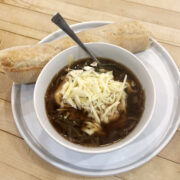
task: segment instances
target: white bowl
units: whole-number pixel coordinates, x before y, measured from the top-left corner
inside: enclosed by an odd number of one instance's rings
[[[88,57],[88,56],[79,46],[75,46],[65,50],[59,54],[55,56],[52,60],[48,62],[41,72],[38,78],[35,86],[34,95],[34,103],[35,111],[37,115],[39,121],[45,131],[56,141],[60,144],[72,150],[85,153],[103,153],[112,151],[121,148],[126,145],[133,141],[138,136],[139,136],[146,127],[150,121],[154,110],[155,104],[155,91],[153,82],[151,77],[147,69],[141,61],[134,55],[128,51],[124,49],[114,45],[105,43],[87,43],[86,46],[93,51],[96,56],[101,57],[108,58],[116,61],[124,65],[130,69],[136,76],[139,80],[145,92],[146,99],[145,100],[145,108],[142,116],[139,122],[132,132],[127,136],[123,139],[117,142],[110,145],[99,147],[87,147],[72,143],[61,136],[54,128],[49,121],[46,112],[45,105],[45,101],[44,99],[46,91],[52,79],[58,71],[59,72],[66,64],[67,66],[67,61],[70,55],[72,55],[74,60],[76,60]]]

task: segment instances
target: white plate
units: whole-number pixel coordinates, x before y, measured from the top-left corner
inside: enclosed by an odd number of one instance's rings
[[[18,129],[22,136],[30,147],[42,158],[56,167],[75,174],[90,176],[102,176],[111,175],[128,171],[133,169],[147,162],[160,152],[170,140],[176,131],[180,121],[178,109],[180,109],[180,78],[178,69],[173,60],[164,48],[154,40],[150,48],[143,52],[136,54],[146,66],[151,74],[155,84],[157,99],[155,110],[151,121],[148,126],[140,136],[133,142],[121,149],[113,152],[99,155],[90,155],[76,152],[69,150],[58,144],[46,134],[40,125],[35,113],[33,105],[33,96],[34,84],[28,85],[13,85],[12,90],[12,95],[11,99],[14,118]],[[72,26],[73,30],[80,31],[108,24],[110,22],[88,22],[77,24]],[[64,36],[63,31],[56,31],[45,38],[39,43],[47,42]]]

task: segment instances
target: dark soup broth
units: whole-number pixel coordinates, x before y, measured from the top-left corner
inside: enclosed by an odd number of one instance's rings
[[[111,144],[124,138],[135,128],[139,121],[141,117],[144,110],[145,100],[145,94],[139,81],[133,73],[126,67],[121,64],[109,59],[98,58],[102,64],[105,64],[103,68],[107,71],[113,71],[113,76],[115,81],[123,81],[126,74],[127,76],[127,81],[130,87],[126,88],[125,91],[127,95],[126,102],[126,110],[121,112],[119,116],[113,120],[108,123],[101,122],[101,131],[90,135],[82,131],[83,126],[85,121],[94,121],[84,110],[78,110],[80,109],[67,106],[64,110],[59,110],[59,104],[55,100],[54,96],[55,92],[59,86],[63,81],[67,74],[71,70],[80,70],[84,68],[84,66],[89,66],[93,62],[89,59],[83,59],[73,62],[70,67],[66,66],[57,73],[50,83],[46,92],[45,98],[45,102],[46,112],[50,122],[57,132],[65,138],[70,141],[77,144],[94,147],[102,146],[106,145]],[[96,67],[94,71],[101,73],[103,67]],[[107,66],[105,65],[110,64]]]

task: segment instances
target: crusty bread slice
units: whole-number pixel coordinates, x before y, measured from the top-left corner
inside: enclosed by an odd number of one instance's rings
[[[16,83],[30,83],[35,82],[41,70],[44,66],[51,58],[65,49],[75,45],[75,42],[66,36],[66,37],[47,43],[28,46],[23,46],[15,47],[3,50],[0,51],[0,60],[1,68],[7,75],[11,79]],[[149,47],[150,43],[149,33],[145,30],[143,26],[138,23],[133,21],[134,22],[116,23],[107,25],[92,29],[77,33],[79,37],[84,43],[91,42],[104,42],[114,44],[122,47],[134,53],[144,50]]]

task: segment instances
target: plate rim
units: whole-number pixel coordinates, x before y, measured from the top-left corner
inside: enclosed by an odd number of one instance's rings
[[[81,170],[82,168],[81,169],[77,167],[75,169],[67,166],[66,165],[57,163],[48,157],[47,157],[38,149],[36,147],[35,143],[34,143],[28,139],[27,135],[32,137],[34,140],[34,137],[27,132],[23,132],[23,130],[19,122],[16,108],[15,103],[16,96],[14,95],[17,93],[15,89],[17,85],[13,84],[12,88],[11,97],[11,104],[13,115],[17,128],[27,144],[35,153],[47,162],[54,166],[67,172],[73,173],[74,174],[87,176],[96,177],[108,176],[126,172],[134,169],[144,164],[150,160],[160,152],[168,143],[174,135],[180,123],[180,114],[177,120],[176,124],[171,127],[171,133],[167,134],[166,135],[163,139],[165,139],[150,156],[147,157],[142,160],[139,160],[135,165],[133,164],[127,167],[126,167],[119,169],[115,169],[105,170],[94,172],[94,170],[87,171]],[[155,39],[152,38],[153,43],[160,48],[163,53],[170,59],[169,64],[174,68],[175,72],[174,72],[178,79],[180,79],[180,74],[178,68],[175,63],[173,59],[164,47],[158,43]],[[78,28],[78,26],[83,26],[95,24],[100,24],[99,26],[101,26],[101,24],[104,24],[112,23],[112,21],[86,21],[88,22],[84,22],[71,25],[72,28]],[[50,34],[42,39],[39,43],[43,43],[43,41],[45,41],[50,37],[57,33],[62,32],[61,29]],[[180,86],[178,83],[178,87],[180,90]]]

